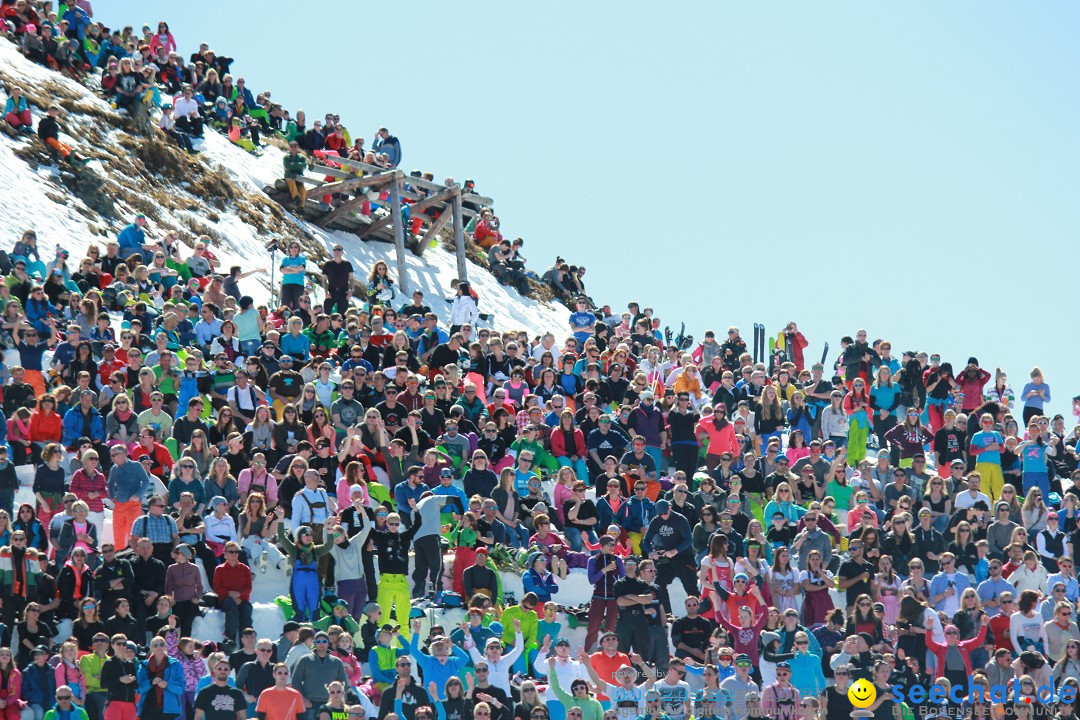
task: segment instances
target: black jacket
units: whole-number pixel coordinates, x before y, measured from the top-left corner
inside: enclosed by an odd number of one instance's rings
[[[88,565],[83,565],[80,571],[76,571],[72,564],[65,564],[59,573],[57,581],[60,604],[58,611],[58,618],[75,618],[77,614],[76,607],[76,594],[81,598],[93,597],[94,593],[93,574]]]
[[[373,529],[370,536],[376,547],[376,551],[379,562],[380,574],[392,573],[403,575],[408,574],[409,551],[412,544],[412,540],[422,523],[420,513],[413,513],[414,521],[411,527],[401,532],[392,533],[387,530]]]
[[[912,532],[915,539],[914,551],[912,557],[922,557],[926,570],[926,575],[931,577],[939,571],[939,562],[928,559],[928,554],[932,553],[938,555],[945,551],[945,544],[943,535],[933,527],[928,530],[923,530],[920,524]],[[906,572],[906,568],[896,568],[902,572]]]
[[[402,713],[405,720],[414,720],[415,710],[419,707],[431,704],[431,698],[423,688],[414,681],[410,682],[404,689],[402,695]],[[396,695],[396,686],[392,686],[382,693],[379,710],[379,718],[385,717],[394,710]]]
[[[132,564],[132,571],[134,579],[134,585],[132,595],[136,602],[142,602],[142,591],[148,591],[160,594],[164,593],[166,572],[166,568],[162,562],[153,556],[144,561],[141,557],[137,557]]]
[[[120,682],[120,678],[126,675],[137,675],[135,661],[120,660],[114,657],[103,663],[101,674],[101,685],[107,692],[109,701],[125,702],[134,703],[138,685],[137,681],[127,684]]]
[[[40,120],[38,130],[38,136],[43,142],[49,139],[58,139],[59,133],[59,126],[55,118],[47,115]]]

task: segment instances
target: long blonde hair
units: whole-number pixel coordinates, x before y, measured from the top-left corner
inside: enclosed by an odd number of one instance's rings
[[[759,404],[762,419],[771,420],[779,420],[783,419],[783,413],[781,404],[779,399],[779,395],[776,391],[775,387],[768,385],[762,391]],[[768,393],[771,389],[773,397],[771,401],[768,400]]]

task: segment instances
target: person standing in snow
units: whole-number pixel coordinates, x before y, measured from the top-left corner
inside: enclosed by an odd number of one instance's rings
[[[300,252],[300,244],[294,241],[287,246],[287,253],[280,263],[280,269],[282,273],[281,290],[281,304],[295,310],[299,309],[299,301],[305,289],[305,279],[306,259]]]
[[[453,301],[450,317],[450,335],[456,333],[466,324],[475,325],[479,319],[479,314],[476,300],[472,294],[470,282],[462,281],[457,285],[457,294]]]

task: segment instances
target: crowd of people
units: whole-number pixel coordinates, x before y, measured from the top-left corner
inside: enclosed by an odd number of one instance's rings
[[[188,151],[195,151],[193,140],[202,137],[205,127],[212,127],[249,152],[260,152],[265,137],[273,134],[286,142],[297,141],[305,152],[338,154],[384,167],[396,167],[402,159],[401,142],[385,128],[379,128],[367,149],[363,138],[351,136],[338,114],[330,113],[308,125],[305,111],[297,110],[294,115],[273,100],[271,90],[253,93],[244,77],[234,77],[230,72],[234,58],[215,52],[204,42],[185,60],[166,21],[158,22],[156,29],[144,24],[139,32],[132,26],[110,29],[105,23],[94,20],[92,4],[87,0],[60,4],[55,10],[51,1],[18,0],[0,5],[0,18],[6,32],[28,59],[84,82],[94,81],[116,109],[129,114],[142,110],[160,110],[157,120],[159,129]],[[22,133],[32,126],[28,108],[16,99],[13,107],[10,100],[4,114],[7,122]]]
[[[584,296],[583,269],[558,262],[547,279],[573,307],[566,326],[538,334],[481,327],[481,298],[467,281],[455,285],[448,314],[435,312],[420,291],[403,299],[385,262],[357,269],[337,244],[321,268],[326,298],[316,301],[309,260],[293,241],[278,265],[277,302],[263,304],[241,291],[242,267],[223,268],[207,235],[189,250],[174,233],[155,237],[142,216],[74,263],[62,245],[43,252],[31,228],[0,259],[0,342],[18,362],[0,365],[0,711],[5,719],[324,720],[613,720],[617,718],[848,718],[850,684],[863,679],[878,689],[869,712],[883,720],[917,716],[1075,718],[1080,677],[1078,428],[1048,412],[1052,388],[1037,367],[1016,393],[1004,372],[914,349],[898,352],[860,328],[827,363],[806,360],[807,340],[792,321],[780,352],[756,358],[735,326],[690,348],[667,341],[653,312],[634,303],[619,313]],[[105,35],[83,1],[51,11],[51,3],[16,0],[2,6],[16,33],[80,38],[73,55],[110,73],[111,57],[157,74],[176,64],[177,92],[191,100],[212,73],[227,76],[228,62],[201,47],[202,80],[177,63],[169,28]],[[277,602],[287,619],[276,638],[253,631],[252,590],[272,567],[286,572],[289,588]],[[473,235],[506,268],[520,247],[499,236],[497,217],[482,212]],[[592,587],[586,609],[567,611],[565,593],[572,574]],[[196,638],[197,623],[209,608],[225,617],[222,637]],[[890,691],[900,686],[959,688],[953,701]],[[18,502],[21,475],[32,475],[32,501]],[[521,577],[521,596],[503,587],[506,569]],[[465,610],[460,626],[442,622],[456,606]]]

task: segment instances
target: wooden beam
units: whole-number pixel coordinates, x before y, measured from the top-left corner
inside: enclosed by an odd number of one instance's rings
[[[358,177],[356,173],[327,165],[316,165],[308,168],[308,171],[317,175],[328,176],[341,180],[348,180]],[[423,196],[403,188],[402,193],[403,200],[420,201]],[[304,179],[321,184],[328,181],[320,179],[316,181],[303,175]]]
[[[444,191],[427,197],[417,201],[410,206],[410,212],[414,214],[419,211],[422,211],[430,207],[441,204],[450,200],[454,194],[456,186],[445,189]]]
[[[391,217],[393,225],[397,264],[399,288],[403,297],[407,297],[409,293],[409,288],[406,270],[404,230],[401,213],[401,203],[399,173],[395,173],[390,185],[391,207]]]
[[[427,208],[444,202],[450,199],[453,195],[453,191],[449,189],[441,193],[418,201],[410,206],[410,215],[415,216],[415,213],[423,211]],[[383,227],[391,221],[391,216],[387,216],[379,219],[366,228],[361,234],[362,238],[370,234]],[[448,212],[448,208],[443,212]]]
[[[319,175],[330,176],[340,179],[351,179],[358,176],[354,173],[340,168],[322,164],[308,166],[308,171]]]
[[[365,238],[369,235],[391,223],[393,219],[393,212],[373,222],[364,229],[360,234],[361,238]]]
[[[388,169],[343,157],[335,157],[332,162],[343,166],[366,171],[370,173],[387,173]],[[406,176],[404,181],[411,185],[434,191],[441,191],[446,189],[446,185],[420,178]],[[494,199],[471,193],[463,193],[463,200],[487,206],[494,206]]]
[[[323,218],[322,223],[327,225],[345,216],[352,211],[356,210],[368,198],[363,194],[359,194],[336,208]]]
[[[329,183],[320,186],[319,191],[322,194],[333,193],[349,193],[354,192],[357,188],[378,186],[389,182],[399,175],[399,172],[388,172],[378,175],[371,175]]]
[[[430,244],[431,240],[437,238],[438,234],[447,223],[453,216],[452,207],[444,209],[440,214],[439,217],[434,220],[429,228],[420,241],[418,256],[422,256],[424,252]]]
[[[468,279],[467,274],[467,262],[462,211],[462,200],[461,193],[459,192],[453,196],[453,215],[456,258],[458,279],[464,281]]]

